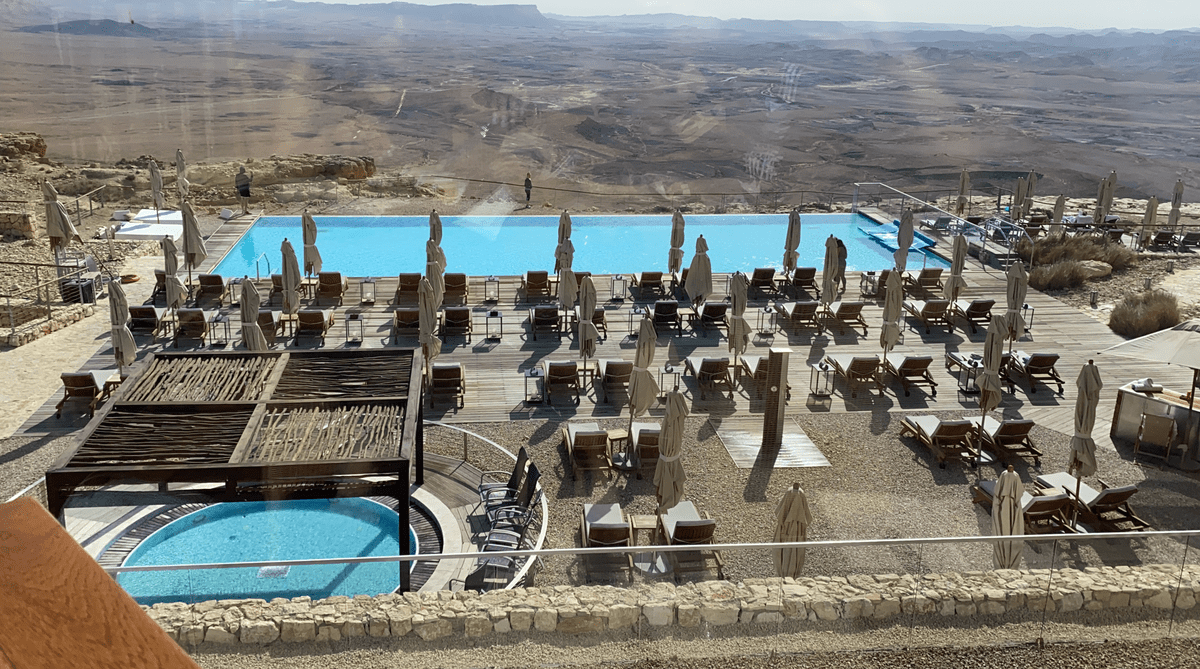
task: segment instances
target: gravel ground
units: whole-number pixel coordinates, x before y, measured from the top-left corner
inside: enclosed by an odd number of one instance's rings
[[[1045,293],[1106,322],[1112,307],[1128,294],[1142,292],[1144,285],[1144,279],[1150,278],[1154,287],[1160,287],[1167,278],[1172,276],[1167,270],[1168,257],[1143,257],[1133,266],[1121,272],[1115,272],[1108,277],[1090,282],[1072,289],[1044,291]],[[1190,295],[1179,295],[1180,312],[1183,320],[1200,317],[1200,294],[1190,290]],[[1174,259],[1176,274],[1188,271],[1200,270],[1200,260],[1193,253]],[[1098,292],[1098,309],[1092,309],[1089,295],[1093,290]]]
[[[42,477],[58,456],[71,447],[74,443],[74,437],[61,437],[54,439],[44,436],[13,436],[0,440],[0,501],[5,501]]]

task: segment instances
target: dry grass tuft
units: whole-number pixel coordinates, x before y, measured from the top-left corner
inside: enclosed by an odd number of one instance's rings
[[[1052,265],[1065,261],[1074,261],[1095,260],[1105,262],[1112,266],[1114,271],[1121,271],[1137,263],[1137,255],[1135,251],[1121,244],[1109,241],[1105,235],[1085,235],[1069,236],[1065,234],[1047,236],[1037,240],[1034,260],[1037,266]],[[1030,241],[1022,239],[1017,246],[1017,252],[1024,260],[1029,261],[1031,249]]]
[[[1081,262],[1074,260],[1067,260],[1048,265],[1039,265],[1033,268],[1029,275],[1029,285],[1038,290],[1056,290],[1073,288],[1081,285],[1087,280],[1089,273]]]
[[[1109,326],[1113,331],[1123,336],[1131,338],[1138,337],[1177,325],[1182,320],[1175,294],[1158,290],[1152,290],[1126,296],[1114,308],[1110,317]]]

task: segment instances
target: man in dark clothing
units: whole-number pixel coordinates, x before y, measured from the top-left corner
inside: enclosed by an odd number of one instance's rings
[[[524,187],[526,198],[527,205],[529,204],[531,197],[531,193],[533,185],[531,178],[531,174],[528,172],[524,181]]]
[[[253,173],[247,174],[244,166],[239,168],[239,172],[235,177],[235,186],[238,193],[238,196],[243,208],[243,214],[248,214],[248,208],[250,196],[250,187]]]

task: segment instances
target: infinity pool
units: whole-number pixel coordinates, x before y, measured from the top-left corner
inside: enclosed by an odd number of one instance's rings
[[[474,275],[518,275],[533,269],[553,270],[558,224],[558,215],[506,217],[443,216],[443,249],[447,257],[447,271]],[[325,270],[341,272],[344,276],[384,276],[425,270],[425,242],[428,238],[428,217],[373,217],[317,216],[318,244]],[[670,238],[670,216],[579,216],[572,216],[572,241],[575,248],[574,269],[599,274],[634,273],[646,270],[666,270]],[[698,235],[705,235],[714,272],[750,271],[757,267],[781,267],[788,215],[687,215],[684,267],[688,266]],[[848,269],[852,271],[878,270],[893,267],[892,249],[858,230],[876,226],[872,220],[859,214],[803,214],[799,266],[823,266],[825,239],[832,234],[843,240],[848,248]],[[303,253],[300,217],[265,217],[258,220],[224,257],[214,272],[226,276],[254,276],[258,274],[278,273],[281,266],[280,246],[285,237],[291,241],[299,257]],[[937,255],[915,250],[909,253],[908,268],[949,265]]]
[[[143,541],[124,562],[124,566],[190,564],[399,555],[398,513],[367,499],[349,498],[274,502],[223,503],[210,506],[173,521]],[[189,570],[119,573],[118,583],[141,603],[241,598],[310,597],[316,599],[335,595],[380,594],[394,591],[399,585],[398,562],[368,564]],[[409,546],[413,555],[417,552],[416,538],[410,529]]]

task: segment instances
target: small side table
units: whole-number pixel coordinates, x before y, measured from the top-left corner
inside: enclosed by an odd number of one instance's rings
[[[959,391],[965,394],[977,394],[981,392],[978,383],[978,375],[983,370],[982,359],[973,357],[964,358],[964,364],[960,365],[959,376]]]
[[[833,367],[822,360],[821,362],[809,363],[810,371],[810,394],[820,397],[827,397],[832,395],[832,381]]]
[[[365,320],[362,313],[346,313],[345,318],[345,343],[349,344],[352,340],[361,344],[365,339]],[[352,325],[357,325],[357,337],[351,337]]]
[[[774,323],[774,319],[775,311],[773,307],[769,306],[758,310],[758,331],[760,335],[773,335],[775,330]]]
[[[607,431],[610,455],[614,468],[624,471],[628,471],[634,469],[634,462],[629,452],[630,448],[630,435],[628,429],[612,429]]]
[[[632,532],[632,540],[635,545],[640,545],[640,533],[648,533],[647,543],[652,545],[654,541],[654,535],[657,528],[658,518],[654,515],[641,515],[631,514],[629,515]]]
[[[227,282],[227,291],[229,294],[229,305],[240,304],[240,297],[241,293],[240,288],[242,282],[247,279],[243,277],[232,277]]]
[[[484,282],[484,302],[498,302],[500,294],[500,281],[498,276],[487,276]]]
[[[375,304],[376,298],[376,283],[375,279],[371,277],[367,277],[360,281],[360,303],[371,305]]]
[[[1031,332],[1035,309],[1035,308],[1028,304],[1024,304],[1021,309],[1022,317],[1025,323],[1025,333]]]
[[[636,305],[629,313],[629,337],[632,339],[637,339],[639,332],[635,324],[635,317],[640,321],[640,318],[646,314],[647,310],[644,308]]]
[[[628,278],[622,274],[612,274],[610,282],[610,297],[611,301],[624,301],[626,295],[628,290]]]
[[[870,296],[874,296],[878,294],[878,279],[875,271],[865,271],[860,276],[860,294],[865,297]]]
[[[213,332],[213,339],[212,344],[217,345],[228,345],[232,339],[231,330],[231,322],[229,316],[219,314],[212,317],[210,321],[210,328]],[[223,338],[219,339],[216,336],[216,332],[219,328],[223,330]]]
[[[660,371],[660,377],[659,382],[661,394],[665,395],[669,391],[668,388],[673,388],[679,386],[681,381],[681,374],[678,365],[674,365],[666,364]],[[666,383],[666,379],[673,377],[673,384],[669,386]]]
[[[530,404],[537,403],[544,403],[546,399],[546,394],[544,391],[544,381],[542,369],[538,367],[532,367],[527,369],[523,372],[525,383],[525,402]],[[529,384],[531,379],[534,380],[534,394],[529,393]],[[539,394],[539,382],[543,389]]]
[[[503,313],[498,310],[490,310],[485,315],[485,339],[490,340],[498,340],[502,339],[503,321]],[[492,324],[495,320],[497,324],[495,334],[492,333]]]

